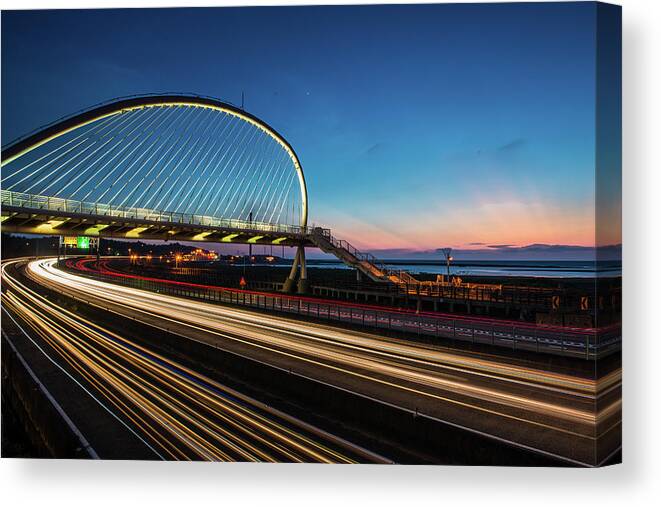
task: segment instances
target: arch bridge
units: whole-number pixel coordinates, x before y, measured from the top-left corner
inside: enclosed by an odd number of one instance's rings
[[[292,290],[298,277],[298,291],[306,291],[305,247],[317,247],[336,256],[373,279],[386,282],[401,281],[373,258],[332,237],[328,229],[308,228],[308,194],[302,166],[292,146],[274,129],[258,118],[235,106],[210,97],[170,94],[122,98],[99,105],[50,124],[12,143],[2,150],[2,229],[6,232],[59,235],[83,235],[100,237],[294,246],[298,249],[285,290]]]

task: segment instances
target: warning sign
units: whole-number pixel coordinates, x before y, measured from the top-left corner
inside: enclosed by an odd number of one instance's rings
[[[580,300],[580,309],[583,310],[588,310],[589,308],[589,300],[588,296],[582,296]]]
[[[560,303],[560,297],[558,296],[552,296],[552,308],[555,310],[559,309]]]

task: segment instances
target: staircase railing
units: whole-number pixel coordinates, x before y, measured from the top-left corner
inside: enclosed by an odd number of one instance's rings
[[[315,228],[312,233],[320,236],[334,247],[346,251],[358,261],[369,263],[381,273],[384,278],[388,278],[395,277],[401,283],[417,283],[417,280],[406,271],[398,270],[394,270],[390,268],[381,260],[376,257],[372,254],[366,252],[362,252],[345,240],[338,239],[332,236],[330,229]]]
[[[320,235],[332,245],[336,248],[345,250],[359,261],[366,261],[374,265],[380,269],[386,270],[387,269],[383,263],[373,255],[369,253],[362,252],[349,243],[348,241],[336,238],[332,236],[329,229],[314,228],[314,233]]]

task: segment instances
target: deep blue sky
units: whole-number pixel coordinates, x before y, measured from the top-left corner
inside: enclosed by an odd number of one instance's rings
[[[370,249],[430,249],[444,245],[477,249],[485,245],[547,243],[590,245],[594,240],[595,5],[591,3],[501,4],[402,6],[58,11],[2,12],[2,144],[47,122],[100,101],[127,94],[176,91],[207,94],[238,104],[244,90],[247,110],[267,121],[288,139],[300,156],[309,186],[311,220],[333,228],[336,233]]]

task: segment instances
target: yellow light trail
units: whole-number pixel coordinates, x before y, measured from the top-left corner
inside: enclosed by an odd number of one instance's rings
[[[3,294],[3,306],[19,316],[75,370],[109,400],[119,412],[135,426],[157,448],[169,459],[197,459],[229,461],[355,462],[357,456],[367,461],[388,462],[385,458],[360,448],[263,404],[102,327],[53,303],[8,274],[6,267],[12,263],[3,263],[2,276],[6,290]]]
[[[606,434],[620,423],[621,398],[614,395],[621,386],[621,371],[617,370],[598,380],[553,372],[506,362],[496,357],[462,354],[400,340],[315,324],[125,287],[71,274],[55,268],[52,260],[30,262],[28,272],[39,283],[98,305],[121,305],[113,310],[121,313],[129,310],[139,319],[159,319],[170,330],[172,324],[183,326],[191,332],[203,332],[214,339],[210,343],[219,346],[232,342],[310,366],[319,378],[326,379],[332,373],[339,382],[350,378],[431,402],[444,404],[463,410],[456,418],[480,431],[487,425],[496,437],[517,438],[527,445],[552,452],[548,446],[562,438],[569,449],[583,442],[593,446],[597,438]],[[529,436],[522,437],[522,428],[529,428]],[[500,422],[494,426],[493,419]]]

